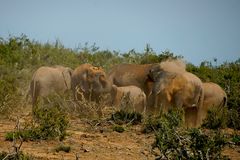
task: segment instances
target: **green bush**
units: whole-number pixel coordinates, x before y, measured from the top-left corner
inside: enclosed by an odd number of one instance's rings
[[[240,145],[240,135],[235,133],[234,135],[233,133],[232,140],[231,141],[236,145]]]
[[[60,145],[54,149],[56,150],[54,151],[58,152],[63,151],[69,153],[71,149],[71,147],[66,145],[60,144],[62,145]]]
[[[14,111],[20,103],[21,97],[19,93],[18,92],[18,88],[17,75],[15,70],[14,69],[5,67],[0,65],[0,114],[5,116],[8,115],[9,115],[10,111]]]
[[[119,110],[121,111],[118,111],[111,115],[111,121],[112,119],[115,123],[119,124],[130,123],[134,125],[137,124],[141,123],[143,118],[142,114],[141,114],[137,112],[127,112],[123,110]]]
[[[37,128],[43,139],[47,139],[57,137],[61,140],[66,136],[66,130],[68,126],[69,122],[68,118],[63,108],[61,108],[60,104],[56,102],[51,103],[53,104],[48,104],[51,106],[47,106],[42,108],[37,108],[37,110],[35,113],[36,119],[37,117],[37,122],[39,125]]]
[[[176,108],[178,109],[173,109],[169,110],[169,112],[162,115],[163,116],[152,117],[154,116],[149,116],[146,120],[143,131],[145,133],[149,133],[154,131],[158,131],[159,129],[163,129],[167,127],[174,128],[180,126],[183,122],[183,111],[184,110]]]
[[[29,140],[33,141],[36,140],[41,139],[41,135],[37,129],[33,128],[29,129],[27,129],[14,132],[7,132],[5,135],[5,140],[12,141],[16,139],[20,139],[20,137],[23,141],[27,141]]]
[[[152,123],[151,126],[155,132],[155,141],[152,147],[157,147],[160,151],[161,154],[159,158],[176,159],[218,159],[225,158],[221,154],[223,148],[226,144],[226,137],[218,131],[211,131],[208,133],[201,132],[203,131],[199,129],[193,129],[187,130],[181,126],[179,122],[173,120],[178,119],[176,115],[180,115],[175,112],[171,112],[166,114],[161,117],[156,122],[153,127]]]
[[[240,115],[239,111],[238,111],[235,109],[230,109],[228,112],[227,119],[228,117],[227,126],[230,128],[234,128],[232,129],[239,130],[240,128]]]
[[[59,105],[60,104],[56,103],[54,104],[49,104],[50,106],[41,107],[37,107],[35,111],[35,117],[37,121],[36,124],[33,124],[27,128],[20,130],[16,132],[9,132],[5,135],[5,139],[8,140],[12,141],[12,140],[21,138],[25,141],[30,140],[36,140],[40,139],[44,140],[49,139],[54,139],[57,137],[61,140],[63,140],[67,134],[66,132],[69,122],[66,114],[63,110]]]
[[[125,131],[124,127],[119,125],[114,125],[113,127],[113,131],[115,131],[121,133]]]
[[[226,138],[219,130],[217,131],[213,131],[207,134],[208,133],[203,133],[201,130],[197,129],[193,129],[189,130],[188,134],[190,137],[189,142],[190,142],[189,146],[193,154],[192,157],[194,157],[196,159],[224,159],[224,157],[221,153],[223,148],[227,143],[227,139]]]
[[[6,152],[1,152],[0,155],[0,159],[3,160],[1,159],[10,160],[34,160],[34,157],[30,155],[27,155],[20,151],[21,152],[19,152],[15,154],[10,154]]]
[[[228,112],[226,108],[221,109],[221,112],[219,109],[215,108],[214,108],[210,110],[208,110],[207,116],[204,120],[202,126],[202,127],[206,128],[211,129],[226,128],[228,119],[227,116],[228,116]]]

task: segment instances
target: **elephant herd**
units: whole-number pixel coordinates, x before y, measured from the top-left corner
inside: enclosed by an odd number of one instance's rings
[[[118,108],[119,109],[124,98],[128,97],[133,110],[150,115],[151,113],[156,115],[162,112],[167,112],[170,107],[180,107],[184,109],[185,113],[184,119],[186,127],[198,127],[206,116],[207,110],[213,107],[225,107],[227,100],[226,92],[217,84],[210,82],[203,83],[196,75],[186,71],[185,63],[180,60],[168,60],[160,63],[150,64],[123,64],[115,65],[108,74],[101,67],[97,67],[87,63],[79,66],[73,70],[70,68],[61,66],[47,67],[40,67],[34,74],[30,86],[30,94],[32,98],[33,107],[36,104],[38,97],[46,97],[52,93],[62,94],[68,90],[72,91],[74,99],[76,102],[84,100],[94,101],[100,104],[101,96],[108,94],[110,98],[104,100],[109,102],[109,104]]]

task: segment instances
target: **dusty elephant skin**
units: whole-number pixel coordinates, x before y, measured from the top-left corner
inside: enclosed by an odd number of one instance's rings
[[[227,96],[225,92],[218,84],[210,82],[205,82],[207,83],[203,83],[204,95],[203,103],[202,107],[198,110],[194,108],[189,108],[184,112],[186,112],[185,116],[186,115],[185,119],[189,121],[195,118],[196,118],[197,113],[198,111],[201,116],[199,120],[199,122],[201,125],[204,119],[205,119],[207,115],[207,111],[212,108],[218,108],[220,112],[221,110],[225,105],[226,107],[227,100]]]
[[[129,96],[129,100],[133,108],[125,108],[128,110],[133,110],[140,113],[144,113],[146,110],[146,96],[144,92],[139,88],[135,86],[130,86],[118,87],[114,85],[112,85],[111,94],[112,100],[112,104],[118,108],[119,110],[120,108],[120,106],[125,96]]]
[[[171,106],[178,107],[183,107],[185,111],[185,122],[186,126],[190,127],[194,127],[199,126],[201,117],[201,112],[199,112],[203,102],[204,94],[202,83],[200,79],[196,76],[191,73],[187,72],[180,73],[176,73],[160,70],[150,70],[149,76],[154,82],[151,95],[149,97],[148,103],[148,107],[153,109],[155,113],[159,111],[160,107],[163,111],[167,111]],[[192,111],[191,116],[195,118],[188,117],[188,113],[191,113],[186,110],[197,110],[193,112]]]
[[[142,65],[136,64],[119,64],[121,65],[117,65],[112,68],[108,75],[109,75],[109,82],[119,87],[133,85],[138,87],[142,90],[143,90],[146,95],[147,97],[151,89],[148,87],[151,85],[151,82],[146,81],[148,80],[147,76],[151,68],[157,64],[146,64]],[[149,82],[150,84],[148,84]]]
[[[32,103],[33,107],[35,105],[38,98],[39,97],[46,97],[51,94],[54,93],[60,94],[60,95],[71,88],[71,79],[72,69],[67,67],[60,66],[50,67],[43,66],[38,69],[37,70],[33,75],[30,86],[30,94],[32,98]]]
[[[148,64],[120,64],[113,67],[109,73],[109,81],[119,87],[133,85],[138,87],[143,90],[147,97],[148,97],[152,89],[153,82],[148,76],[151,69],[157,68],[161,70],[165,70],[165,71],[181,73],[186,71],[185,70],[186,66],[185,63],[180,60],[168,60],[160,63]]]
[[[79,66],[73,71],[72,78],[72,89],[75,100],[81,100],[84,98],[88,100],[93,100],[97,102],[99,101],[99,97],[102,93],[109,92],[110,88],[111,89],[110,85],[111,86],[107,81],[107,76],[103,69],[100,67],[96,67],[86,63]]]
[[[207,83],[203,83],[204,91],[204,95],[203,108],[203,120],[206,117],[207,111],[208,110],[212,108],[217,108],[221,109],[222,107],[226,106],[227,100],[227,95],[226,93],[218,84],[210,82],[205,82]]]

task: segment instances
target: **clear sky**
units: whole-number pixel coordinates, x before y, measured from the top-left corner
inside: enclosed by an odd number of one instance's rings
[[[139,52],[142,52],[147,43],[158,53],[165,50],[169,50],[177,55],[183,55],[187,61],[197,65],[202,61],[217,58],[219,63],[226,61],[233,61],[240,58],[240,0],[0,0],[0,37],[6,38],[9,34],[17,36],[24,34],[30,38],[42,42],[55,42],[56,38],[62,42],[65,47],[75,48],[80,44],[87,42],[90,44],[94,43],[102,49],[114,50],[124,52],[134,49]]]

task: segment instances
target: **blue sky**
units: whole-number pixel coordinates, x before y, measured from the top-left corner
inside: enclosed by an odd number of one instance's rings
[[[65,47],[75,48],[80,44],[87,42],[90,44],[94,43],[102,49],[114,50],[124,52],[134,49],[139,52],[142,52],[147,43],[158,53],[165,50],[169,50],[177,55],[183,55],[186,60],[197,65],[202,61],[217,58],[219,63],[226,61],[233,61],[240,58],[240,0],[0,0],[0,37],[6,38],[9,34],[17,36],[24,34],[30,38],[42,42],[54,42],[57,38],[63,43]]]

